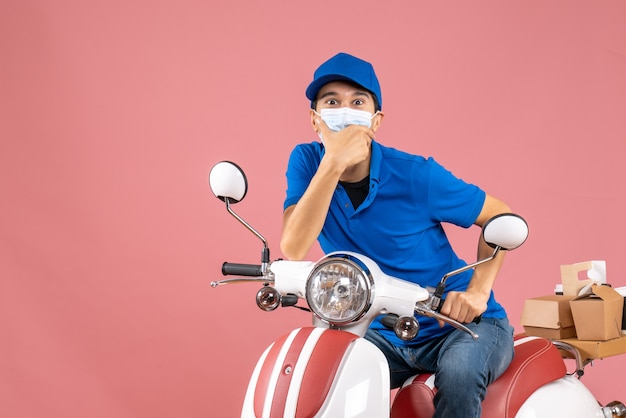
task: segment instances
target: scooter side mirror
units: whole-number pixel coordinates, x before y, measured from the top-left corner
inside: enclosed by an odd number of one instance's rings
[[[225,203],[226,210],[245,227],[262,241],[263,247],[261,258],[261,265],[257,265],[233,263],[224,263],[222,267],[222,271],[223,275],[260,276],[266,277],[270,260],[270,254],[266,239],[241,217],[232,210],[231,205],[240,201],[244,198],[247,192],[248,186],[247,180],[244,171],[235,163],[228,161],[222,161],[213,166],[209,175],[209,181],[210,187],[214,195]],[[221,281],[210,284],[213,287],[229,282],[227,281]]]
[[[482,230],[482,235],[485,242],[493,248],[499,247],[504,250],[512,250],[517,248],[525,242],[528,236],[529,230],[527,223],[521,216],[511,213],[506,213],[495,216],[487,221]]]
[[[227,201],[232,204],[241,201],[245,196],[247,192],[248,186],[247,180],[244,171],[236,164],[229,161],[222,161],[213,166],[210,172],[209,179],[210,186],[212,191],[216,197],[223,201]]]

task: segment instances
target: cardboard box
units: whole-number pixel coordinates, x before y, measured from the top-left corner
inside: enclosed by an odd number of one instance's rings
[[[595,285],[590,286],[590,293],[575,298],[570,301],[570,305],[578,340],[587,340],[604,341],[616,338],[621,337],[623,305],[625,298],[609,286]]]
[[[576,348],[577,348],[584,360],[591,360],[598,359],[626,353],[626,334],[618,338],[606,341],[584,341],[573,338],[560,340]]]
[[[521,319],[521,323],[524,327],[526,334],[551,339],[558,339],[571,338],[576,336],[576,331],[570,306],[570,302],[575,296],[553,295],[547,295],[528,299],[525,301]]]
[[[626,331],[626,286],[622,287],[616,288],[615,289],[620,295],[624,297],[624,304],[622,316],[622,331]]]

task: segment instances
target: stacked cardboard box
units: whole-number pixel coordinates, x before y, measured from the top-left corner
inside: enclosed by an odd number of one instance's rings
[[[576,268],[581,266],[586,267],[591,266],[591,262],[575,264],[561,269],[564,289],[568,289],[564,295],[549,295],[532,298],[525,300],[521,321],[527,335],[533,335],[551,339],[562,340],[578,348],[586,359],[602,358],[618,354],[626,353],[626,309],[624,302],[625,297],[609,286],[590,283],[575,283],[563,276],[563,272],[568,275],[576,273]]]

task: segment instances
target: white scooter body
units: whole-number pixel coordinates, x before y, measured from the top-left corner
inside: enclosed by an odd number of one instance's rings
[[[270,346],[263,354],[255,368],[248,386],[241,416],[246,418],[297,417],[355,417],[390,417],[390,401],[389,372],[386,358],[371,342],[347,332],[310,327],[296,329]],[[521,418],[542,418],[557,417],[580,418],[609,418],[613,416],[607,409],[600,406],[593,395],[580,380],[572,375],[566,375],[561,378],[542,386],[529,396],[514,417]],[[413,410],[404,415],[396,409],[394,416],[422,417]],[[304,335],[304,342],[295,342]],[[434,384],[432,376],[429,383]],[[346,340],[351,341],[343,345]]]
[[[516,418],[535,418],[564,417],[581,418],[585,417],[594,418],[609,418],[613,416],[610,412],[604,410],[598,403],[593,395],[578,378],[572,375],[567,375],[562,378],[547,384],[538,389],[529,397],[516,414]]]
[[[363,338],[366,328],[352,326],[351,330],[330,330],[327,324],[314,317],[314,327],[299,328],[277,340],[264,352],[255,368],[248,386],[241,417],[385,417],[390,417],[390,389],[388,364],[382,352],[371,343]],[[569,417],[574,418],[609,418],[589,390],[575,376],[565,375],[563,377],[539,388],[525,401],[515,416],[519,418]],[[378,304],[367,315],[370,319],[361,321],[369,325],[373,317],[381,313],[396,312],[400,314],[412,314],[415,302],[429,297],[422,287],[386,275],[376,267],[370,266],[377,279]],[[272,271],[275,276],[275,288],[281,293],[292,293],[304,298],[306,279],[316,263],[279,261],[272,264]],[[372,260],[359,256],[368,262]]]
[[[353,253],[342,253],[348,255],[357,256],[366,263],[376,281],[376,300],[361,321],[346,325],[342,330],[332,329],[317,317],[313,319],[314,327],[296,329],[270,346],[259,360],[250,381],[243,406],[242,417],[304,416],[327,417],[389,417],[389,400],[390,388],[388,363],[380,350],[362,337],[373,319],[380,314],[390,312],[411,316],[416,302],[428,298],[428,292],[420,286],[393,278],[383,273],[373,261]],[[274,276],[274,286],[281,294],[290,293],[305,298],[306,279],[316,263],[308,262],[278,261],[272,264],[271,269]]]

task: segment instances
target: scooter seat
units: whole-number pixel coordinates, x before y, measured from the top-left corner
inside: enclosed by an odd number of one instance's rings
[[[536,337],[525,337],[516,339],[514,348],[515,352],[514,358],[506,371],[496,380],[488,386],[486,396],[483,402],[482,418],[512,418],[530,395],[540,387],[548,383],[563,377],[566,373],[566,368],[558,349],[547,339]],[[391,411],[391,418],[432,418],[434,411],[433,399],[437,389],[434,386],[434,374],[426,373],[415,376],[408,380],[396,394]]]

